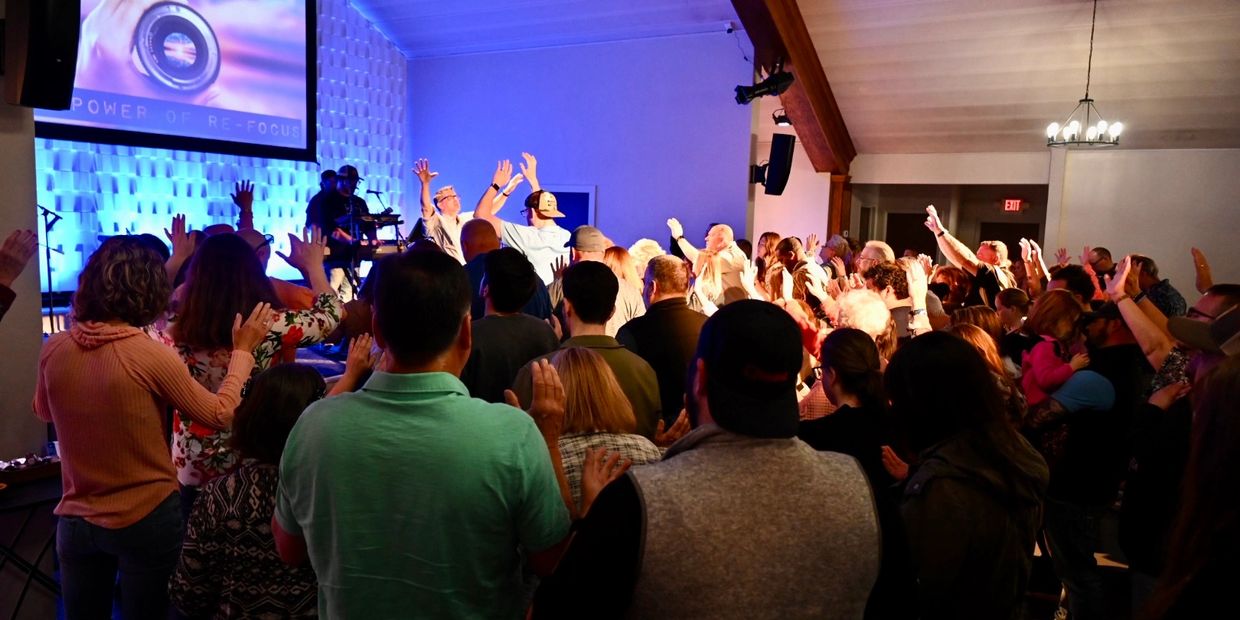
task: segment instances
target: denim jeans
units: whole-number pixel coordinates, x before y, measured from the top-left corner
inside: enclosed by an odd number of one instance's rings
[[[168,611],[168,582],[179,558],[183,532],[179,494],[173,493],[150,513],[134,524],[120,529],[110,529],[94,525],[79,517],[60,516],[57,528],[57,551],[60,563],[62,594],[66,616],[70,620],[81,618],[110,618],[113,605],[113,593],[119,577],[122,615],[126,619],[166,618]]]
[[[1045,503],[1045,526],[1055,572],[1068,591],[1070,616],[1074,620],[1103,619],[1106,615],[1106,604],[1102,578],[1094,554],[1099,547],[1099,521],[1106,506],[1087,506],[1046,498]]]

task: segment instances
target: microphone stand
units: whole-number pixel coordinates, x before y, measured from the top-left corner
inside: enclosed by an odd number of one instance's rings
[[[43,218],[45,259],[47,282],[47,304],[46,308],[50,333],[54,334],[58,331],[54,316],[54,290],[52,276],[50,234],[56,223],[63,218],[57,214],[41,205],[37,205]],[[58,249],[57,252],[63,254]]]

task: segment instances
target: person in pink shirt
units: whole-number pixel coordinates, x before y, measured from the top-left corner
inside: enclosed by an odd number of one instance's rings
[[[1083,310],[1072,294],[1065,290],[1053,290],[1047,292],[1036,301],[1025,325],[1026,330],[1040,337],[1041,341],[1025,354],[1022,363],[1022,385],[1030,408],[1043,403],[1075,373],[1089,365],[1089,356],[1083,352],[1071,353],[1081,333],[1078,326]]]

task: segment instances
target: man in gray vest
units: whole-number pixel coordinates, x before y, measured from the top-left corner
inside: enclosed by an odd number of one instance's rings
[[[842,454],[817,452],[796,438],[798,419],[795,384],[802,357],[798,327],[786,311],[766,302],[744,300],[724,306],[704,324],[691,370],[690,410],[696,412],[696,429],[671,446],[662,462],[634,469],[604,489],[586,518],[576,524],[577,534],[555,575],[544,581],[533,606],[537,617],[728,618],[861,618],[877,575],[880,554],[879,529],[871,490],[856,460]]]

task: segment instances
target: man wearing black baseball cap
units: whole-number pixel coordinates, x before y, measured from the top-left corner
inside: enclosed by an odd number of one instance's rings
[[[634,469],[604,489],[590,511],[555,575],[544,581],[534,604],[535,615],[546,617],[576,616],[586,608],[631,617],[860,617],[877,576],[880,534],[870,488],[856,460],[841,454],[815,451],[795,437],[798,419],[795,385],[802,358],[799,330],[787,312],[767,302],[744,300],[725,305],[705,323],[699,341],[690,398],[694,400],[698,427],[671,447],[662,462]]]
[[[329,252],[325,262],[332,288],[340,292],[346,300],[352,299],[352,286],[346,277],[345,269],[351,267],[354,238],[353,231],[341,225],[339,221],[349,215],[360,216],[370,214],[366,201],[355,194],[358,184],[362,179],[354,166],[345,164],[339,168],[334,176],[335,190],[325,192],[317,209],[308,209],[306,224],[319,227],[327,241]],[[373,239],[378,238],[373,225],[358,226],[357,233]],[[324,174],[323,182],[328,181]]]

